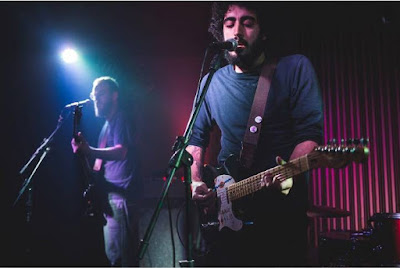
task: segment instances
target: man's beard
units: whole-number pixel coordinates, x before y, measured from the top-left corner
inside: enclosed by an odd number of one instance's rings
[[[239,52],[237,50],[235,56],[229,54],[229,53],[226,49],[225,54],[225,58],[229,64],[236,65],[241,68],[244,69],[250,69],[253,65],[255,62],[264,51],[265,47],[265,42],[262,38],[260,34],[253,44],[247,46],[244,50]]]
[[[110,112],[111,111],[112,103],[110,102],[104,103],[102,107],[97,107],[99,106],[95,105],[95,116],[98,117],[103,118],[107,116]]]

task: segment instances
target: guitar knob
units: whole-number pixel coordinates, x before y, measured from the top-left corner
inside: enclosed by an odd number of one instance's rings
[[[345,143],[345,139],[342,138],[341,141],[341,142],[342,147]]]
[[[360,140],[358,139],[354,139],[353,143],[356,145],[360,144]]]
[[[353,138],[352,140],[351,138],[347,140],[347,144],[349,145],[353,144]]]
[[[337,142],[336,138],[333,138],[332,140],[332,144],[335,145]]]

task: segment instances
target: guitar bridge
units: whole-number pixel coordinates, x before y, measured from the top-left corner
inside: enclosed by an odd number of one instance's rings
[[[219,227],[219,222],[213,221],[214,222],[209,222],[202,224],[201,223],[201,227],[204,229],[207,229]]]

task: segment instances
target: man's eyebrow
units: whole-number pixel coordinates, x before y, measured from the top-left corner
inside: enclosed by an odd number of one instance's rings
[[[249,16],[244,16],[240,18],[240,21],[250,20],[255,21],[257,21],[255,17],[253,16],[251,16],[247,15]],[[227,21],[236,21],[236,18],[234,17],[228,17],[224,19],[223,22],[224,24]]]
[[[242,21],[248,20],[257,21],[255,17],[253,16],[244,16],[239,19]]]
[[[234,21],[237,19],[233,17],[228,17],[224,19],[223,22],[224,23],[227,21]]]

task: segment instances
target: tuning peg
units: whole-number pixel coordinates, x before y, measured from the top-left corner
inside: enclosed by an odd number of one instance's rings
[[[362,145],[366,145],[364,144],[365,142],[365,141],[363,137],[361,138],[360,139],[360,144]]]
[[[323,152],[327,152],[330,147],[328,144],[326,147],[325,145],[322,149]]]
[[[330,139],[332,140],[328,140],[327,145],[334,145],[338,142],[337,141],[335,138]]]
[[[367,138],[363,139],[365,138],[361,138],[360,141],[361,145],[365,146],[369,143],[369,139]]]
[[[326,151],[329,152],[335,152],[337,147],[335,146],[328,146]]]

